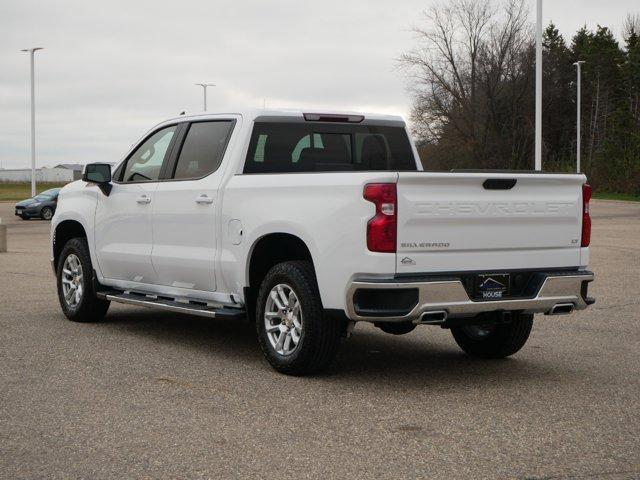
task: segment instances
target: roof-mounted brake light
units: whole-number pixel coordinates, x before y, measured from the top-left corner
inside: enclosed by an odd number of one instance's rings
[[[362,115],[344,115],[334,114],[312,113],[304,113],[304,119],[307,121],[334,122],[359,123],[363,121],[365,117]]]

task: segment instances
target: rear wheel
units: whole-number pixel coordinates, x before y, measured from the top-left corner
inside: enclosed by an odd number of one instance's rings
[[[49,207],[44,207],[41,212],[41,218],[44,220],[51,220],[53,216],[53,209]]]
[[[518,352],[525,344],[531,332],[533,323],[533,315],[512,313],[510,322],[485,325],[472,325],[452,328],[451,331],[456,342],[465,352],[471,355],[484,358],[504,358]]]
[[[262,351],[273,368],[282,373],[293,375],[301,375],[319,372],[329,366],[336,355],[340,339],[340,320],[324,315],[313,267],[309,261],[292,261],[278,264],[269,271],[262,282],[258,294],[256,310],[256,324],[259,343]]]
[[[87,243],[85,238],[73,238],[66,243],[61,253],[57,269],[57,285],[59,301],[65,316],[70,320],[80,322],[91,322],[103,320],[109,307],[110,302],[96,297],[92,280],[93,271]]]

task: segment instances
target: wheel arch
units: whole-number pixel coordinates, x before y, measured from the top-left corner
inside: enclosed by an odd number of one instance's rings
[[[298,236],[294,234],[283,232],[274,232],[262,236],[256,240],[249,251],[246,274],[246,285],[250,287],[258,287],[268,270],[278,263],[291,260],[308,260],[313,264],[313,258],[309,248],[305,242]]]
[[[244,292],[245,304],[253,312],[258,289],[263,278],[272,267],[284,261],[305,260],[310,262],[315,273],[315,267],[310,249],[300,237],[294,234],[282,232],[273,232],[262,236],[256,240],[249,251],[246,267]]]
[[[60,255],[65,244],[72,238],[80,237],[87,238],[87,233],[83,225],[78,220],[64,220],[56,225],[53,237],[53,256],[54,266],[57,267]]]

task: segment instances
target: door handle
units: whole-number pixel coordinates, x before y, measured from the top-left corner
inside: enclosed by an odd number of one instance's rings
[[[205,194],[200,194],[195,200],[196,203],[201,204],[212,204],[214,199]]]
[[[151,198],[148,196],[144,194],[138,196],[136,200],[137,203],[140,204],[147,204],[151,203]]]

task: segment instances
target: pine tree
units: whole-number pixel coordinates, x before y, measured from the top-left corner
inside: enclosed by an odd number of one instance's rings
[[[606,27],[598,25],[596,32],[590,32],[583,28],[576,35],[572,44],[573,48],[573,57],[585,61],[583,68],[583,96],[582,101],[584,106],[583,129],[584,134],[582,143],[585,147],[583,160],[584,170],[588,175],[598,178],[607,175],[611,160],[603,156],[603,147],[612,131],[615,127],[610,120],[618,105],[617,88],[621,81],[620,66],[623,60],[623,53],[611,31]],[[594,186],[598,185],[596,179]]]
[[[543,32],[543,90],[544,94],[543,115],[544,168],[553,171],[571,171],[573,167],[572,156],[574,149],[575,128],[572,121],[575,116],[575,75],[572,64],[570,52],[563,37],[552,22]]]

